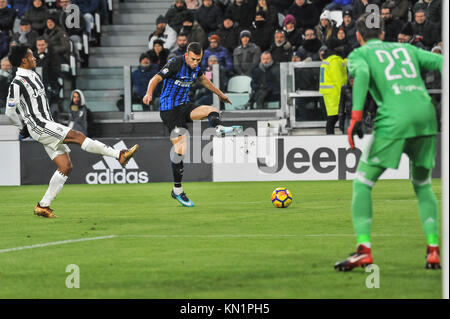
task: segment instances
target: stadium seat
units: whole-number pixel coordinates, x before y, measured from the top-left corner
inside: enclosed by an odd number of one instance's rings
[[[252,79],[248,76],[242,75],[238,75],[229,79],[229,80],[227,88],[227,92],[234,93],[242,93],[246,92],[250,93],[251,91],[251,86],[250,84]]]

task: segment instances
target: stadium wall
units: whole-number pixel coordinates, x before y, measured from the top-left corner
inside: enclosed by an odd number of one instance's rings
[[[361,141],[357,139],[356,144],[358,148],[355,152],[348,149],[347,137],[343,135],[334,136],[302,136],[242,137],[207,140],[190,139],[189,151],[186,156],[184,181],[264,181],[287,180],[346,180],[354,178],[355,168],[363,147],[368,140],[368,135]],[[172,182],[172,173],[169,163],[169,153],[171,145],[166,137],[153,138],[107,138],[100,141],[119,149],[129,147],[136,143],[140,144],[141,148],[124,170],[116,160],[84,152],[77,146],[70,146],[74,169],[67,183],[80,184]],[[28,141],[0,141],[0,185],[22,185],[47,184],[55,169],[55,165],[50,160],[41,144],[30,140]],[[408,178],[408,160],[404,156],[398,171],[390,170],[382,178]],[[433,177],[441,178],[440,134],[438,135],[438,149]]]

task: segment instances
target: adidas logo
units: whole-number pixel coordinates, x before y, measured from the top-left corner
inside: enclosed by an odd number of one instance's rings
[[[95,171],[87,174],[85,179],[87,184],[104,184],[147,183],[149,182],[148,173],[145,171],[139,171],[139,167],[134,158],[130,159],[125,168],[123,168],[115,158],[103,156],[103,159],[92,166]],[[121,141],[112,146],[113,148],[118,150],[127,149],[127,147],[123,141]]]

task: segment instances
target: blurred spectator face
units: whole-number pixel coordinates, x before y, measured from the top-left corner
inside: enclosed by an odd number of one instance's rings
[[[176,1],[175,3],[175,7],[180,8],[182,8],[184,5],[184,1]]]
[[[36,46],[38,53],[44,53],[46,50],[48,46],[47,42],[44,40],[37,40],[36,42]]]
[[[1,63],[1,67],[0,65],[2,71],[6,71],[11,70],[12,67],[8,59],[2,59]]]
[[[153,48],[156,54],[159,55],[159,53],[163,50],[163,46],[160,46],[162,45],[158,43],[154,43]]]
[[[158,23],[157,26],[157,28],[161,30],[164,30],[166,26],[166,23],[160,22],[162,23]]]
[[[218,41],[214,40],[210,40],[210,47],[214,49],[215,48],[217,48],[219,44]]]
[[[259,6],[264,8],[268,6],[267,5],[266,0],[258,0],[258,4]]]
[[[291,61],[294,62],[301,62],[301,58],[299,56],[293,55]]]
[[[203,5],[206,7],[210,7],[212,4],[212,0],[203,0]]]
[[[338,33],[337,34],[337,39],[340,40],[344,40],[346,36],[345,31],[343,29],[339,29]]]
[[[53,20],[48,19],[47,22],[47,27],[50,31],[51,30],[55,28],[55,24]]]
[[[285,42],[285,38],[284,33],[280,32],[276,32],[275,35],[275,43],[278,45],[280,45],[284,43]]]
[[[296,26],[292,23],[287,23],[286,26],[286,30],[290,31],[294,29],[295,27]]]
[[[305,2],[305,0],[295,0],[296,5],[298,6],[302,6]]]
[[[187,40],[186,36],[182,35],[183,36],[178,36],[177,41],[177,45],[180,47],[185,47],[187,44]]]
[[[392,18],[392,15],[389,8],[385,8],[381,9],[381,17],[384,21],[388,20]]]
[[[0,0],[0,9],[2,9],[6,8],[8,4],[7,1],[8,0]]]
[[[345,26],[347,26],[351,24],[352,20],[351,16],[347,15],[343,17],[343,21]]]
[[[241,38],[241,42],[243,46],[247,46],[250,40],[250,38],[246,36],[244,36]]]
[[[81,100],[80,96],[78,92],[75,92],[73,95],[73,101],[72,99],[73,104],[79,105],[79,104]]]
[[[217,57],[213,56],[211,56],[208,60],[208,65],[211,66],[215,64],[218,64],[218,60]]]
[[[415,14],[415,19],[416,23],[421,24],[423,24],[425,22],[426,18],[426,16],[424,12],[422,11],[420,11]]]
[[[261,63],[265,66],[271,63],[272,62],[272,58],[270,53],[263,53],[261,56]]]
[[[65,9],[72,4],[70,0],[61,0],[60,3],[62,8]]]
[[[226,29],[228,29],[232,27],[233,25],[233,20],[229,18],[225,18],[227,19],[224,19],[223,24]]]
[[[144,67],[148,67],[151,63],[149,58],[144,58],[142,59],[141,59],[140,63],[141,67],[146,68]]]
[[[244,0],[235,0],[235,4],[239,6],[241,6],[242,5]]]
[[[42,1],[40,0],[33,0],[33,6],[37,8],[42,6]]]
[[[31,29],[31,25],[29,24],[25,25],[20,25],[20,30],[23,32],[29,32]]]
[[[411,36],[403,34],[399,33],[401,34],[398,34],[398,42],[401,43],[409,43],[409,42],[411,38]]]
[[[311,40],[316,38],[316,36],[313,30],[311,29],[307,29],[305,32],[305,40]]]
[[[329,20],[327,19],[321,19],[320,22],[320,24],[324,27],[328,26],[329,22]]]

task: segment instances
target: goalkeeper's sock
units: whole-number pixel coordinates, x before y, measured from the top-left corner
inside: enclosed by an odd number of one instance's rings
[[[208,116],[208,120],[210,127],[215,128],[219,125],[222,125],[222,120],[221,122],[220,116],[218,112],[211,112]]]
[[[87,152],[112,157],[118,159],[119,159],[120,155],[120,150],[117,150],[111,147],[104,144],[97,140],[93,140],[87,137],[84,141],[81,146],[81,149]]]
[[[51,203],[62,189],[64,185],[68,178],[69,177],[65,175],[57,170],[56,170],[51,179],[49,183],[49,186],[44,196],[40,202],[38,203],[42,207],[49,207]]]
[[[353,199],[352,203],[353,221],[354,228],[357,238],[357,244],[363,244],[367,247],[370,247],[371,237],[372,213],[372,197],[371,195],[372,187],[359,181],[355,179],[353,183]]]
[[[414,190],[418,199],[419,213],[422,224],[426,237],[428,245],[438,245],[439,242],[438,237],[438,203],[435,195],[433,191],[430,183],[422,185],[413,184]]]

